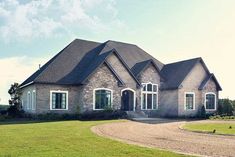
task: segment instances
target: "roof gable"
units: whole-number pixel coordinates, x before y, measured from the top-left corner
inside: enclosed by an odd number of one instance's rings
[[[165,81],[162,87],[164,89],[175,89],[179,88],[179,87],[184,80],[191,71],[196,64],[203,60],[200,58],[196,58],[188,60],[187,60],[174,63],[166,64],[161,71],[161,75],[165,78]]]
[[[113,69],[111,65],[110,64],[106,62],[106,58],[112,54],[115,54],[117,57],[121,62],[124,66],[130,75],[131,75],[138,85],[141,85],[139,81],[136,79],[134,75],[131,71],[126,64],[119,55],[115,49],[113,49],[107,52],[102,52],[101,54],[97,55],[96,59],[94,60],[93,61],[91,65],[90,63],[90,66],[86,69],[82,75],[81,79],[77,82],[79,82],[79,84],[84,84],[87,79],[96,71],[101,64],[106,63],[110,68],[111,69],[114,71],[114,75],[115,74],[120,78]]]
[[[203,89],[206,85],[209,80],[212,79],[213,79],[213,80],[215,83],[217,87],[218,92],[219,91],[223,90],[222,89],[219,83],[213,73],[212,73],[209,75],[203,80],[198,89],[200,90],[204,90]]]
[[[147,60],[142,62],[137,63],[133,66],[131,70],[136,77],[138,78],[139,75],[146,69],[150,66],[152,65],[156,70],[159,74],[160,76],[160,71],[158,67],[154,62],[152,59]]]

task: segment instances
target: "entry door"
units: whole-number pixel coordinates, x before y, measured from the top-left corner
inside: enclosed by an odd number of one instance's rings
[[[122,92],[122,110],[127,111],[133,111],[134,107],[134,95],[133,91],[127,90],[126,90]]]

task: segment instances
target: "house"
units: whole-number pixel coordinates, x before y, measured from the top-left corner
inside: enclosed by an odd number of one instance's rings
[[[215,76],[210,72],[201,58],[196,58],[169,64],[164,64],[147,53],[136,45],[113,41],[109,41],[102,43],[77,39],[67,46],[27,79],[21,84],[22,94],[21,98],[23,108],[26,112],[35,114],[52,113],[75,113],[79,110],[81,112],[91,112],[95,110],[103,110],[108,108],[112,108],[116,110],[133,111],[140,111],[150,116],[195,116],[203,104],[208,112],[216,112],[219,94],[222,89]]]

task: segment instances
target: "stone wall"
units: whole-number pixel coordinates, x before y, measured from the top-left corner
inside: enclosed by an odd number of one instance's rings
[[[181,116],[194,116],[198,113],[199,105],[200,107],[203,103],[202,96],[202,91],[198,89],[202,81],[206,78],[207,74],[201,63],[199,61],[194,67],[185,79],[182,84],[182,88],[179,89],[178,96],[179,97],[178,102],[178,115]],[[187,92],[191,92],[195,93],[195,108],[192,110],[185,110],[185,93]]]
[[[219,93],[216,89],[216,85],[214,81],[211,79],[210,79],[204,87],[202,91],[202,104],[206,105],[205,103],[205,99],[206,93],[210,93],[209,92],[216,94],[216,108],[217,110],[218,106]],[[216,111],[212,111],[212,110],[210,111],[206,111],[212,113]]]
[[[113,101],[112,99],[114,109],[120,109],[121,107],[121,99],[120,101],[121,95],[121,89],[123,88],[118,86],[118,81],[112,73],[104,63],[87,81],[87,84],[82,87],[81,97],[81,101],[83,105],[82,110],[83,111],[92,111],[93,109],[93,103],[94,99],[93,95],[94,89],[99,88],[105,88],[109,89],[113,91]]]

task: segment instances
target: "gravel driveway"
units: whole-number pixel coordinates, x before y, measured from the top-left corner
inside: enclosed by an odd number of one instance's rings
[[[92,131],[99,135],[122,141],[132,144],[135,144],[143,146],[160,148],[161,149],[166,149],[171,151],[178,152],[186,154],[191,154],[203,156],[228,157],[235,157],[235,136],[230,136],[214,135],[199,133],[191,132],[180,129],[179,127],[188,122],[184,121],[176,121],[164,120],[160,120],[139,122],[132,121],[113,123],[105,124],[96,126],[92,128]],[[217,123],[222,123],[217,121],[195,121],[190,123],[202,122]]]

